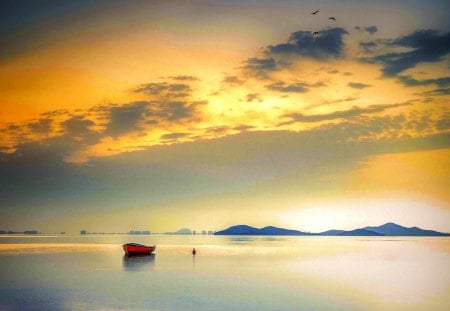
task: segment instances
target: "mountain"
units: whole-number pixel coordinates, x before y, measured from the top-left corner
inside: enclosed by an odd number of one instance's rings
[[[250,226],[244,225],[236,225],[224,230],[215,232],[215,235],[258,235],[259,231],[259,229]]]
[[[311,234],[300,231],[287,229],[270,226],[269,226],[259,229],[261,235],[311,235]]]
[[[356,230],[346,231],[336,234],[339,236],[385,236],[385,234],[380,233],[364,229],[354,229]]]
[[[215,232],[215,235],[288,235],[292,236],[305,235],[312,235],[307,233],[295,230],[292,230],[270,226],[265,227],[260,229],[245,225],[236,225],[224,230]]]
[[[319,235],[329,236],[333,236],[338,235],[345,232],[345,230],[341,230],[331,229],[333,230],[329,230],[324,232],[319,233]]]
[[[393,223],[388,223],[375,227],[366,227],[362,229],[368,230],[386,235],[393,236],[449,236],[449,234],[435,231],[431,230],[426,230],[416,227],[404,227],[400,225]]]
[[[181,235],[191,235],[192,233],[191,229],[183,228],[175,232],[165,232],[164,234]]]
[[[426,230],[416,227],[407,228],[394,223],[387,223],[377,227],[366,227],[348,231],[334,229],[319,233],[309,233],[300,231],[268,226],[260,229],[246,225],[237,225],[221,231],[217,231],[214,235],[257,235],[290,236],[310,236],[314,235],[329,236],[450,236],[450,233],[444,233],[431,230]]]

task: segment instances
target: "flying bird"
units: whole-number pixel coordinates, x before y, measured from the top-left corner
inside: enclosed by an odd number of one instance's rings
[[[330,20],[332,20],[336,21],[335,17],[329,17]]]
[[[318,10],[315,11],[309,14],[313,14],[314,15],[318,13],[320,11]]]

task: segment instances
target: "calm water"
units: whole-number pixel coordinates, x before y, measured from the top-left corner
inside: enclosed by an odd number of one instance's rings
[[[116,236],[0,236],[0,310],[235,310],[450,310],[450,238],[294,237],[153,236],[144,237]],[[137,242],[157,245],[156,255],[150,257],[124,258],[120,245],[125,242]],[[192,246],[198,250],[194,259],[191,254]]]

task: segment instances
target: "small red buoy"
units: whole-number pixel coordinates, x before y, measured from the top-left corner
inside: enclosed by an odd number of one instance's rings
[[[192,255],[196,255],[196,250],[197,249],[193,248],[192,253]]]

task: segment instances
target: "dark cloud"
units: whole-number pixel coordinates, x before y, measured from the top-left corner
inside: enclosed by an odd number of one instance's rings
[[[26,204],[31,208],[27,210],[27,215],[35,209],[36,204],[44,204],[53,203],[58,200],[64,201],[65,200],[77,199],[83,194],[87,194],[91,191],[95,191],[96,187],[87,175],[80,172],[80,167],[76,165],[68,164],[63,160],[81,148],[80,143],[76,140],[66,136],[59,136],[37,141],[33,141],[20,144],[15,146],[15,152],[7,154],[0,153],[0,205],[5,208],[13,206],[17,204],[19,208]],[[58,213],[57,209],[53,208],[51,213]]]
[[[228,132],[230,129],[230,127],[228,126],[214,126],[216,127],[212,127],[206,128],[206,133],[220,134],[224,134]]]
[[[306,110],[322,106],[345,102],[350,102],[358,99],[359,98],[351,97],[348,97],[340,99],[331,101],[325,101],[321,103],[309,105],[303,108],[304,109]]]
[[[349,33],[342,28],[327,28],[320,31],[319,35],[313,36],[312,32],[306,31],[298,31],[291,34],[287,42],[279,44],[267,46],[262,53],[266,56],[262,58],[250,58],[246,60],[242,68],[251,72],[259,78],[266,78],[269,73],[290,65],[293,57],[305,57],[320,60],[331,58],[338,58],[342,56],[344,48],[344,43],[343,36]]]
[[[363,89],[369,87],[371,87],[371,85],[360,83],[353,82],[349,82],[347,85],[352,88],[359,89]]]
[[[79,144],[92,145],[98,143],[103,134],[99,132],[94,131],[90,128],[96,124],[92,120],[86,119],[85,116],[80,115],[78,116],[73,116],[66,120],[60,123],[61,127],[65,131],[64,136],[71,138],[75,138],[81,143]]]
[[[105,133],[113,137],[121,136],[126,133],[136,131],[141,129],[139,123],[144,119],[147,108],[149,104],[148,102],[135,102],[119,106],[113,106],[109,107],[109,122],[106,126]]]
[[[279,81],[266,86],[266,88],[270,90],[287,93],[304,93],[309,91],[308,87],[310,86],[306,83],[300,82],[290,84],[286,84],[286,83],[282,81]]]
[[[373,34],[377,32],[378,30],[377,26],[371,26],[367,27],[364,27],[364,30],[371,34]]]
[[[150,116],[154,115],[165,120],[170,121],[179,121],[185,119],[191,119],[195,117],[197,110],[197,106],[204,105],[208,102],[204,101],[185,102],[183,101],[173,101],[166,103],[156,103],[152,104],[152,108],[149,114]]]
[[[414,118],[406,122],[406,127],[411,130],[415,132],[420,133],[422,134],[428,130],[432,130],[433,128],[433,124],[435,123],[432,119],[430,115],[425,115],[425,114],[418,117]]]
[[[225,76],[223,80],[222,79],[222,83],[234,85],[242,85],[243,83],[243,81],[236,76]]]
[[[84,116],[74,116],[62,122],[61,121],[61,125],[70,136],[82,136],[91,133],[91,131],[90,127],[96,124],[91,120],[87,119],[86,120]]]
[[[268,72],[274,71],[277,70],[277,66],[276,62],[274,58],[250,58],[245,61],[245,66],[244,64],[243,68],[254,73],[261,78],[264,78]]]
[[[259,101],[260,103],[262,100],[260,96],[260,94],[256,93],[250,93],[246,95],[246,102],[253,102],[255,100]]]
[[[265,86],[267,89],[284,93],[303,93],[307,92],[311,89],[310,88],[327,86],[324,82],[320,81],[313,83],[302,82],[300,81],[294,82],[289,84],[283,81],[278,81],[271,84]]]
[[[405,48],[409,51],[401,52],[393,52],[375,56],[371,58],[363,59],[364,61],[374,63],[380,63],[383,67],[383,73],[388,76],[395,75],[410,68],[414,68],[417,64],[425,62],[438,62],[444,59],[444,56],[450,52],[450,32],[442,34],[434,30],[419,30],[411,34],[392,40],[386,41],[385,44],[387,47],[398,48]]]
[[[342,55],[344,46],[343,36],[349,33],[342,28],[328,28],[319,32],[319,35],[315,36],[309,31],[300,31],[292,33],[289,38],[288,42],[271,46],[268,46],[265,52],[267,55],[288,56],[301,56],[316,59],[337,58]]]
[[[56,110],[45,112],[40,115],[43,117],[55,117],[65,115],[69,115],[69,111],[65,109],[59,109],[61,110]]]
[[[38,134],[47,134],[51,132],[52,130],[52,124],[53,120],[49,118],[45,118],[32,122],[28,123],[27,126],[29,130],[33,133]]]
[[[367,53],[372,52],[372,49],[377,46],[377,43],[372,41],[368,42],[360,42],[359,44],[362,49]]]
[[[447,77],[432,79],[417,80],[408,75],[405,76],[399,76],[398,78],[400,82],[406,86],[410,87],[419,86],[436,85],[440,87],[445,87],[450,85],[450,77]]]
[[[199,115],[198,107],[207,104],[207,101],[164,100],[160,101],[140,101],[121,105],[99,106],[95,108],[95,112],[105,114],[107,121],[105,130],[103,134],[108,135],[113,137],[117,137],[130,132],[134,132],[144,130],[144,124],[161,124],[163,127],[165,123],[181,122],[200,118]]]
[[[354,29],[360,32],[365,32],[363,31],[370,33],[368,34],[373,34],[377,32],[378,30],[377,26],[373,25],[375,26],[369,26],[365,27],[355,26]]]
[[[143,84],[134,89],[134,93],[143,93],[149,95],[155,95],[153,96],[162,95],[172,97],[183,97],[188,96],[191,91],[192,91],[190,86],[186,84],[178,83],[172,83],[162,82],[160,83],[151,83]]]
[[[436,124],[436,129],[440,131],[446,131],[450,129],[450,117],[446,117],[437,121]]]
[[[240,125],[235,127],[232,129],[237,130],[241,132],[244,132],[255,128],[254,126],[246,125]]]
[[[388,109],[409,105],[411,103],[397,103],[399,104],[381,105],[372,105],[365,108],[362,108],[355,106],[350,109],[341,111],[336,111],[326,114],[306,115],[299,113],[293,113],[282,116],[291,120],[280,123],[279,126],[286,125],[299,122],[307,123],[314,122],[326,121],[338,119],[343,119],[355,117],[365,114],[369,114],[382,112]]]
[[[188,75],[177,75],[179,76],[174,76],[168,77],[174,80],[181,81],[198,81],[199,79],[197,77]]]
[[[167,140],[176,140],[180,138],[188,137],[191,134],[189,133],[177,132],[179,133],[173,133],[165,134],[159,137],[162,139]]]
[[[450,88],[438,88],[436,89],[422,93],[422,94],[430,96],[437,96],[446,95],[450,95]]]

